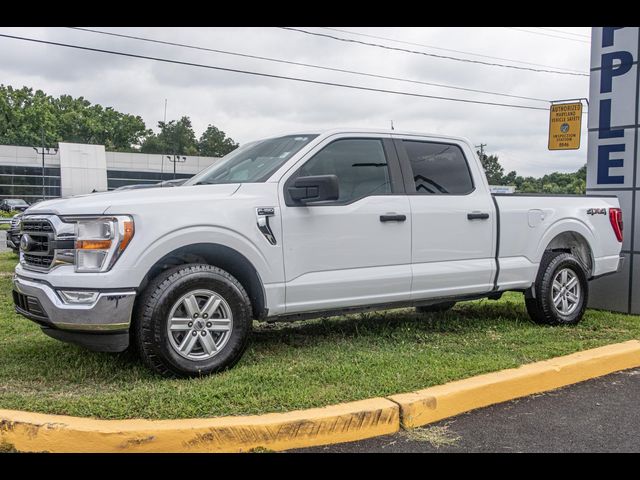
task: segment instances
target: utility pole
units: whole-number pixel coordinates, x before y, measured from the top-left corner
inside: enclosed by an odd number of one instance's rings
[[[484,147],[488,146],[487,145],[487,144],[480,143],[482,144],[475,146],[475,148],[479,148],[480,152],[480,158],[483,159],[484,157]]]
[[[164,155],[161,155],[161,184],[160,182],[161,187],[163,186],[164,178]],[[167,104],[167,100],[165,97],[164,114],[163,122],[166,127],[166,120]]]
[[[37,147],[32,147],[36,152],[36,154],[42,156],[42,200],[45,200],[45,191],[46,193],[45,184],[45,155],[56,155],[59,148],[51,148],[45,147],[45,136],[44,127],[41,127],[41,145],[40,149]]]

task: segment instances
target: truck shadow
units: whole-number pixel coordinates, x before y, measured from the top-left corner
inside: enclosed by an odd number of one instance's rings
[[[387,336],[398,330],[407,328],[422,332],[458,332],[462,333],[470,328],[481,329],[499,322],[511,322],[532,324],[525,309],[523,301],[500,301],[481,300],[477,301],[459,303],[451,311],[421,314],[410,308],[376,311],[371,312],[290,322],[269,323],[265,322],[254,322],[253,344],[281,342],[306,343],[325,337],[338,336],[342,338],[380,335]]]

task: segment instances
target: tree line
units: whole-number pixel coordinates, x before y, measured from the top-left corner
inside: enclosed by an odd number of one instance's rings
[[[167,122],[158,122],[158,134],[147,128],[141,117],[116,111],[112,108],[94,104],[82,97],[75,98],[69,95],[54,97],[40,90],[24,87],[18,89],[0,84],[0,145],[41,146],[44,138],[44,146],[54,146],[59,142],[100,144],[110,151],[209,156],[220,157],[237,148],[238,144],[211,123],[199,138],[195,135],[189,116]]]
[[[161,154],[195,155],[221,157],[237,148],[239,144],[212,124],[197,138],[188,115],[166,122],[158,122],[158,134],[147,128],[141,117],[116,111],[112,108],[94,104],[82,97],[75,98],[69,95],[54,97],[40,90],[24,87],[18,89],[0,84],[0,145],[41,146],[43,132],[45,146],[54,146],[59,142],[102,144],[109,151],[135,152]],[[585,194],[586,188],[586,165],[572,173],[554,172],[539,178],[519,176],[515,171],[505,172],[496,155],[488,155],[478,152],[490,185],[515,185],[518,192],[563,193]]]
[[[497,155],[488,155],[478,152],[480,158],[490,185],[511,185],[515,186],[517,192],[528,193],[571,194],[586,194],[586,164],[575,172],[569,173],[554,172],[538,178],[531,176],[525,177],[518,175],[516,171],[510,171],[506,175]]]

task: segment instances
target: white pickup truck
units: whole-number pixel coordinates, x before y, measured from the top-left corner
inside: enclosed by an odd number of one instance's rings
[[[523,291],[529,316],[537,323],[574,324],[581,319],[587,304],[589,280],[618,270],[621,264],[622,216],[616,196],[491,195],[480,162],[468,140],[444,136],[359,129],[338,130],[280,136],[243,145],[181,186],[100,193],[46,201],[28,209],[22,219],[20,262],[14,276],[14,301],[17,312],[41,325],[45,334],[99,351],[122,351],[132,346],[150,368],[164,375],[191,376],[212,373],[236,364],[247,347],[253,320],[290,320],[361,310],[416,306],[419,312],[450,309],[456,301],[481,298],[497,299],[504,291]]]

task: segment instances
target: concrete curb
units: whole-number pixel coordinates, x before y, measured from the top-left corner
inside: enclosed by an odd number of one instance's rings
[[[6,410],[0,410],[0,440],[13,445],[18,451],[81,452],[244,452],[261,447],[273,450],[282,450],[358,440],[399,431],[399,409],[396,404],[383,398],[374,398],[366,400],[313,409],[253,416],[223,417],[207,419],[169,420],[103,420]]]
[[[478,376],[414,392],[286,413],[204,419],[172,420],[102,420],[8,410],[0,410],[0,443],[8,443],[19,451],[78,452],[244,452],[261,447],[275,451],[353,441],[397,432],[401,427],[412,428],[477,408],[561,387],[617,371],[640,366],[640,341],[633,340],[526,365],[521,367]]]
[[[465,412],[490,405],[554,389],[618,371],[640,366],[640,341],[632,340],[627,342],[605,346],[514,368],[477,376],[414,392],[386,397],[400,406],[402,426],[406,428],[414,428]]]

